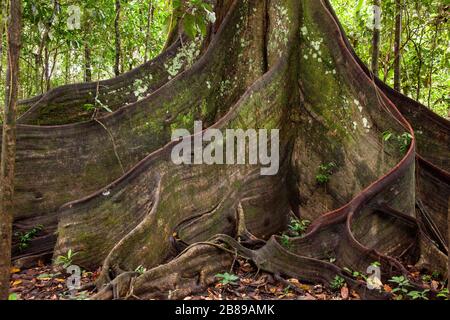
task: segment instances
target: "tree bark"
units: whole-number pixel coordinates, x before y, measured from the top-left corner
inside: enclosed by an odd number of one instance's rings
[[[401,51],[402,27],[402,13],[403,7],[402,0],[396,0],[396,8],[395,31],[394,54],[394,89],[400,92],[401,90],[401,57],[402,55]]]
[[[154,5],[153,0],[150,0],[147,15],[146,37],[145,40],[145,49],[144,62],[147,62],[148,60],[150,49],[151,29],[153,20],[154,12]]]
[[[121,42],[120,27],[120,23],[121,5],[120,0],[116,0],[115,3],[115,18],[114,22],[115,36],[115,57],[114,72],[116,76],[120,75],[121,71]]]
[[[19,57],[21,41],[20,37],[21,33],[21,0],[10,0],[10,22],[8,26],[8,68],[6,74],[6,81],[4,118],[2,138],[2,148],[0,170],[0,179],[1,183],[0,188],[0,300],[4,300],[8,298],[10,270],[11,252],[12,225],[14,202],[14,185],[16,142],[16,125],[15,120],[16,116],[15,111],[17,101],[19,80]]]
[[[2,82],[3,80],[3,42],[6,19],[7,14],[6,13],[6,1],[2,1],[0,4],[0,78]],[[1,113],[3,111],[1,110],[0,110]]]
[[[270,5],[261,0],[232,0],[224,4],[226,11],[211,41],[197,59],[200,46],[187,42],[178,50],[167,52],[150,63],[148,67],[134,70],[140,73],[113,79],[108,90],[131,93],[129,97],[141,97],[109,115],[80,123],[54,127],[20,126],[18,132],[18,156],[16,230],[22,231],[24,225],[45,222],[44,235],[32,241],[27,255],[47,253],[56,256],[72,251],[77,253],[73,262],[88,269],[103,266],[98,282],[99,298],[182,298],[214,282],[214,275],[221,270],[229,270],[236,253],[252,261],[262,270],[327,285],[338,275],[363,298],[389,299],[387,294],[369,290],[343,270],[349,268],[363,272],[375,261],[381,262],[383,283],[395,275],[410,276],[404,264],[428,266],[444,273],[447,260],[441,249],[442,235],[446,235],[447,206],[450,189],[450,149],[450,125],[423,106],[405,97],[376,79],[351,49],[327,0],[270,0]],[[272,176],[260,175],[261,164],[243,165],[199,164],[194,166],[174,164],[171,155],[178,143],[170,138],[173,127],[192,129],[195,119],[225,134],[228,129],[279,129],[279,172]],[[62,89],[42,104],[45,111],[59,98],[74,103],[83,99],[92,88],[92,83]],[[314,221],[303,237],[291,237],[287,243],[281,238],[293,216]],[[335,169],[326,185],[319,184],[316,176],[323,164],[335,162]],[[410,144],[399,146],[396,138],[383,144],[382,135],[386,130],[397,136],[411,135]],[[158,91],[135,83],[152,83],[158,77]],[[143,275],[134,272],[139,265],[148,269]],[[425,290],[410,278],[413,289]],[[100,97],[112,98],[106,89]],[[416,210],[416,202],[422,203],[421,210]],[[139,95],[148,88],[151,94]],[[422,132],[415,138],[413,129]],[[420,227],[431,219],[427,228]],[[77,156],[66,150],[77,150]]]
[[[377,18],[378,12],[376,8],[380,8],[381,4],[381,0],[374,0],[374,17],[372,47],[372,61],[371,68],[374,75],[378,77],[379,73],[379,65],[380,45],[380,21],[378,16]],[[381,15],[381,10],[380,13]]]
[[[91,82],[92,80],[92,74],[91,55],[91,50],[89,46],[89,44],[85,43],[84,48],[84,56],[85,64],[84,81],[87,82]]]

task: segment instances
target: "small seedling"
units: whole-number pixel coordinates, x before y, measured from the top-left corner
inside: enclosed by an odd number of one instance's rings
[[[445,288],[441,290],[437,295],[437,297],[441,298],[448,299],[449,295],[449,291],[448,288]]]
[[[347,268],[343,268],[343,270],[349,273],[353,278],[357,279],[361,279],[365,281],[367,281],[367,276],[364,274],[360,272],[356,271],[352,271],[351,269]]]
[[[43,229],[43,225],[38,225],[29,231],[24,233],[22,233],[18,232],[14,234],[19,238],[19,242],[18,246],[20,251],[22,251],[28,248],[31,240],[36,237],[37,234]]]
[[[281,237],[281,243],[285,248],[289,248],[290,246],[290,238],[287,234],[283,234]]]
[[[87,111],[91,111],[95,109],[95,108],[94,104],[88,103],[83,105],[83,109]]]
[[[63,266],[65,269],[71,265],[72,265],[73,257],[79,253],[73,252],[72,253],[72,249],[69,249],[69,250],[65,256],[61,255],[56,258],[55,260],[55,264],[59,266]]]
[[[332,282],[331,280],[330,287],[331,289],[336,291],[344,287],[345,283],[345,279],[337,275],[336,275]]]
[[[309,220],[305,220],[291,219],[291,224],[290,222],[289,228],[290,232],[295,236],[299,236],[303,234],[307,229],[311,222]]]
[[[225,273],[221,274],[218,274],[214,276],[219,279],[220,279],[220,283],[223,285],[229,285],[227,284],[237,285],[236,281],[239,280],[239,277],[233,274]]]
[[[319,166],[317,176],[316,174],[316,179],[317,183],[321,185],[326,184],[329,182],[335,168],[336,168],[336,164],[333,162],[331,162],[327,164],[323,164]]]
[[[412,291],[407,294],[410,297],[414,300],[429,300],[427,296],[426,297],[427,293],[431,290],[426,289],[428,290],[420,291]]]
[[[383,131],[382,138],[383,136],[383,141],[387,142],[393,137],[393,133],[389,131],[385,131],[384,133]]]
[[[406,153],[410,146],[412,141],[412,135],[409,133],[403,133],[398,139],[400,143],[400,150],[402,153]]]
[[[139,265],[135,270],[135,272],[141,275],[145,273],[147,271],[146,267],[145,269],[142,265]]]
[[[423,281],[426,282],[431,282],[432,280],[432,276],[430,275],[423,275],[422,278]]]
[[[11,293],[10,295],[9,293],[8,300],[18,300],[18,295],[15,293]]]
[[[396,293],[399,295],[399,299],[403,298],[403,296],[408,294],[409,290],[408,291],[408,287],[410,287],[410,283],[408,279],[403,276],[395,276],[390,279],[389,282],[396,284],[396,289],[395,287],[392,291],[392,293]]]

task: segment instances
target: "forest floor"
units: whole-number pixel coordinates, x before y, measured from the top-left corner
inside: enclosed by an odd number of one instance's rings
[[[185,298],[185,300],[360,300],[359,295],[345,285],[339,289],[333,291],[320,284],[307,284],[292,278],[285,278],[258,271],[251,263],[241,259],[237,259],[230,273],[224,273],[225,278],[218,277],[216,282],[205,291]],[[27,300],[87,300],[95,293],[92,285],[100,273],[100,269],[94,272],[82,271],[81,280],[81,286],[86,287],[73,293],[69,292],[66,282],[69,276],[62,267],[54,266],[41,263],[38,267],[21,270],[17,268],[11,268],[11,287],[10,292],[14,299]],[[426,279],[430,288],[436,290],[444,287],[444,283],[434,279],[429,275],[423,275],[411,267],[411,276],[418,279]],[[384,285],[384,290],[391,293],[395,286],[391,283]]]
[[[345,287],[333,293],[320,284],[313,285],[301,283],[296,279],[287,279],[260,272],[250,263],[242,260],[237,260],[231,274],[239,278],[225,285],[223,280],[219,279],[204,292],[186,297],[185,300],[306,300],[352,300],[359,299],[358,295]],[[62,267],[42,264],[36,267],[22,270],[15,268],[11,268],[11,287],[10,292],[17,300],[82,300],[89,299],[94,293],[93,287],[80,290],[73,294],[69,292],[66,283],[69,276]],[[99,274],[100,270],[93,272],[83,271],[81,277],[81,286],[89,287],[89,284],[94,282]]]

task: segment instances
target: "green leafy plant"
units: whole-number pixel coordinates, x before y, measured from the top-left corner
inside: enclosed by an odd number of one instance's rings
[[[448,288],[445,288],[441,290],[437,295],[437,297],[441,298],[448,299],[449,295],[449,291]]]
[[[426,282],[431,282],[432,280],[432,276],[430,275],[423,275],[422,278],[423,281]]]
[[[72,252],[72,249],[69,249],[66,255],[62,255],[58,256],[55,260],[55,264],[59,266],[63,266],[63,268],[66,268],[72,265],[73,257],[79,253],[75,252]]]
[[[423,291],[412,291],[407,294],[410,297],[414,300],[429,300],[427,296],[427,294],[430,290],[427,289]]]
[[[397,294],[399,299],[402,299],[404,295],[407,295],[409,291],[407,288],[411,286],[409,280],[403,276],[395,276],[388,280],[388,281],[396,285],[396,288],[393,289],[392,292]]]
[[[146,267],[145,269],[142,265],[139,265],[135,270],[135,272],[141,275],[145,273],[147,271]]]
[[[309,220],[303,219],[305,220],[291,219],[291,221],[289,227],[290,232],[295,236],[299,236],[304,233],[307,229],[311,222]]]
[[[386,131],[382,133],[382,135],[383,141],[387,142],[393,137],[393,133],[390,131]]]
[[[374,262],[373,263],[372,261],[371,266],[378,268],[382,267],[381,266],[381,263],[377,261]]]
[[[326,184],[329,182],[335,168],[336,168],[336,164],[334,162],[330,162],[330,163],[320,165],[318,169],[318,171],[316,175],[316,179],[317,183],[321,185]]]
[[[227,284],[237,285],[236,281],[239,280],[239,277],[233,274],[230,274],[226,272],[227,273],[220,274],[216,274],[215,277],[219,279],[220,279],[220,283],[223,285],[229,285]]]
[[[83,105],[83,109],[87,111],[91,111],[95,109],[95,108],[94,104],[88,103]]]
[[[340,276],[336,275],[334,279],[330,282],[330,288],[335,291],[341,289],[346,283],[344,278]]]
[[[287,234],[283,234],[281,237],[281,243],[285,248],[289,248],[290,246],[290,238]]]
[[[367,276],[364,274],[358,271],[354,271],[349,268],[344,267],[343,270],[350,274],[353,278],[357,279],[361,279],[365,281],[367,281]]]
[[[409,148],[411,144],[412,140],[412,135],[409,133],[403,133],[402,135],[398,137],[398,138],[400,145],[400,151],[403,153],[405,153]]]
[[[178,18],[182,18],[184,30],[188,36],[192,39],[196,38],[198,34],[205,36],[207,32],[207,24],[216,22],[216,17],[213,9],[210,3],[203,0],[191,0],[187,1],[173,0],[173,14],[167,18],[166,23],[167,29],[170,30],[173,26],[173,22]]]
[[[432,271],[434,272],[431,274],[432,279],[437,280],[438,280],[442,277],[441,276],[440,272],[436,271]]]
[[[10,295],[9,293],[8,300],[18,300],[18,295],[15,293],[11,293]]]
[[[22,233],[18,232],[14,234],[19,238],[19,242],[18,246],[20,251],[22,251],[28,248],[31,240],[36,237],[37,234],[43,229],[43,225],[38,225],[29,231]]]

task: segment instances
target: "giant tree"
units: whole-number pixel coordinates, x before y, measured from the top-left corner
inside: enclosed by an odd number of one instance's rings
[[[44,234],[33,240],[26,253],[15,249],[14,263],[25,263],[39,256],[64,254],[70,249],[77,252],[74,262],[86,268],[102,267],[96,298],[180,298],[202,289],[214,281],[214,274],[229,269],[237,254],[252,261],[262,270],[327,285],[338,275],[364,298],[388,298],[390,293],[369,290],[345,271],[345,267],[363,272],[374,262],[380,262],[383,283],[394,275],[409,276],[406,264],[445,272],[447,264],[447,218],[450,184],[449,123],[418,103],[393,90],[376,78],[354,53],[327,0],[219,0],[215,2],[215,17],[207,5],[203,9],[212,22],[205,37],[193,30],[190,21],[177,21],[178,28],[171,35],[167,50],[144,66],[101,84],[80,84],[56,89],[34,101],[21,123],[36,124],[49,122],[55,126],[18,125],[18,164],[15,228],[22,231],[37,223],[45,225]],[[213,128],[225,134],[227,129],[279,129],[280,169],[275,176],[260,175],[261,165],[176,165],[170,156],[178,141],[171,141],[172,130],[179,128],[193,128],[195,120],[202,120],[205,128]],[[82,122],[67,124],[67,118],[79,120],[70,113],[92,96],[97,96],[113,113]],[[305,235],[281,239],[291,219],[306,219],[314,221]],[[142,275],[134,272],[139,265],[149,270]],[[187,40],[182,29],[196,36],[194,40]],[[218,147],[228,143],[220,140],[211,145]],[[422,286],[410,278],[413,288]]]

